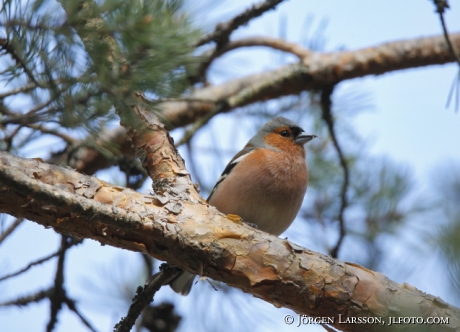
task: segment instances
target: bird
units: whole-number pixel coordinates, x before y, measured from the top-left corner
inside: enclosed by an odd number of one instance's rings
[[[291,224],[295,218],[300,208],[307,189],[308,177],[308,170],[306,160],[305,144],[318,136],[308,134],[296,123],[284,117],[275,117],[264,125],[230,161],[217,181],[207,200],[209,204],[215,206],[220,212],[239,216],[247,223],[256,227],[261,230],[277,236],[284,232]],[[184,270],[181,274],[169,283],[174,292],[187,296],[192,287],[195,275]]]

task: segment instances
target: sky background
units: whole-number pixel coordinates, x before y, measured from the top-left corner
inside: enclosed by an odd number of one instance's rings
[[[385,156],[410,167],[420,191],[427,186],[427,179],[447,162],[460,162],[460,115],[453,106],[445,107],[451,85],[458,72],[458,66],[454,64],[393,72],[379,76],[356,79],[340,84],[336,94],[343,94],[356,89],[368,93],[372,102],[372,112],[366,112],[355,117],[353,121],[354,127],[361,136],[367,139],[372,154]],[[442,34],[441,26],[431,1],[409,0],[362,1],[354,0],[292,0],[285,2],[235,33],[233,38],[258,35],[284,38],[291,42],[301,42],[306,36],[306,21],[312,20],[309,37],[322,22],[328,22],[324,33],[327,51],[345,48],[351,50],[377,45],[387,42]],[[141,263],[139,255],[101,245],[88,239],[84,244],[70,251],[66,268],[66,281],[71,296],[82,299],[81,306],[84,313],[100,331],[109,331],[125,312],[126,301],[119,299],[119,289],[107,289],[114,299],[102,304],[106,309],[100,310],[101,303],[91,297],[105,281],[100,275],[111,275],[123,287],[123,282]],[[60,239],[54,232],[32,222],[25,222],[2,246],[0,252],[0,275],[19,269],[32,260],[56,251]],[[210,80],[215,83],[277,67],[273,60],[279,54],[261,49],[248,49],[231,53],[215,62]],[[43,303],[22,308],[0,309],[0,332],[13,331],[43,331],[48,319],[49,304]],[[55,271],[55,262],[34,268],[33,272],[0,284],[0,297],[2,301],[19,294],[25,294],[49,286]],[[231,18],[248,6],[248,1],[233,0],[210,6],[205,2],[189,2],[188,7],[196,16],[197,23],[211,30],[217,23]],[[442,286],[442,273],[436,273],[436,261],[424,261],[423,277],[416,273],[407,276],[393,275],[390,269],[384,273],[398,282],[407,282],[428,293],[438,296],[453,304],[460,305],[451,298],[447,288]],[[255,300],[250,302],[258,312],[267,311],[273,330],[293,331],[297,328],[283,324],[283,316],[291,312],[286,309],[274,309],[271,305]],[[55,331],[85,331],[74,315],[65,310],[60,314],[59,323]],[[451,33],[460,32],[460,2],[451,0],[451,9],[446,14],[447,27]],[[189,297],[177,300],[178,310],[188,313],[195,304]],[[247,137],[238,137],[231,148],[236,153],[253,133],[248,133]],[[181,331],[197,330],[189,315],[181,326]],[[173,296],[168,288],[159,293],[158,302]],[[206,303],[210,306],[220,306],[219,302],[213,297]],[[218,124],[224,124],[229,114],[214,120]],[[112,172],[98,176],[113,182]],[[199,283],[195,288],[207,287],[206,283]],[[309,325],[309,331],[323,330]],[[260,331],[267,331],[267,325],[261,325]],[[134,294],[128,289],[128,298]],[[139,285],[144,280],[139,276]],[[179,131],[173,136],[180,137]],[[185,151],[181,151],[186,159]]]

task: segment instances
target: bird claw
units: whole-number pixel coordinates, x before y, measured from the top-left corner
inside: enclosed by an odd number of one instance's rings
[[[240,216],[233,214],[227,214],[226,217],[234,222],[241,224],[243,223],[253,228],[258,229],[258,225],[254,223],[247,222],[240,217]]]
[[[233,214],[228,214],[226,215],[228,219],[232,220],[233,222],[241,224],[243,221],[243,220],[240,216]]]
[[[247,222],[244,220],[242,220],[243,223],[253,228],[258,229],[258,225],[254,223]]]

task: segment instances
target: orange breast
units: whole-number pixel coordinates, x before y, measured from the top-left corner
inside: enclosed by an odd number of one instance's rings
[[[224,181],[220,183],[210,200],[209,203],[225,214],[237,214],[247,222],[257,224],[261,230],[277,235],[285,231],[295,218],[300,208],[306,191],[308,179],[307,165],[305,160],[303,147],[299,147],[303,150],[295,153],[278,152],[265,149],[263,154],[261,149],[254,151],[237,164]]]

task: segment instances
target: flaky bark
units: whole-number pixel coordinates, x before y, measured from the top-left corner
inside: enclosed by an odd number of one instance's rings
[[[203,116],[215,110],[217,102],[225,101],[227,105],[226,111],[255,102],[278,98],[282,96],[298,94],[304,91],[314,90],[349,79],[371,75],[378,75],[397,70],[413,68],[430,65],[449,63],[455,61],[442,35],[433,37],[387,43],[377,46],[358,50],[327,53],[309,52],[298,45],[287,43],[277,39],[263,37],[251,38],[229,43],[226,50],[254,45],[262,45],[291,52],[304,60],[300,63],[287,65],[271,71],[247,76],[229,81],[219,85],[205,87],[197,90],[187,97],[187,101],[172,101],[164,102],[160,106],[163,110],[161,117],[166,126],[169,130],[193,123]],[[81,157],[73,167],[90,174],[113,164],[98,152],[84,147],[79,153]],[[107,135],[114,138],[113,142],[119,145],[122,153],[130,157],[132,154],[126,141],[126,137],[121,130]],[[460,33],[450,35],[452,41],[460,50]],[[55,160],[66,160],[67,152],[61,158]]]
[[[240,223],[232,222],[202,200],[197,200],[187,191],[182,192],[181,200],[167,193],[163,196],[145,195],[107,183],[96,178],[80,174],[72,170],[44,163],[39,160],[19,158],[6,153],[0,153],[0,211],[19,217],[27,218],[61,233],[69,233],[81,237],[94,239],[104,244],[145,253],[188,270],[229,284],[275,305],[290,308],[299,313],[317,317],[334,317],[334,326],[342,330],[363,331],[378,331],[387,329],[388,325],[372,324],[354,324],[340,323],[338,317],[343,322],[352,317],[382,317],[386,323],[390,317],[449,317],[449,325],[423,325],[413,324],[401,326],[411,330],[460,331],[460,310],[447,304],[438,298],[424,293],[407,284],[397,284],[379,273],[314,252]]]
[[[197,90],[188,97],[203,101],[191,102],[184,101],[163,103],[163,116],[170,129],[180,127],[194,122],[200,117],[214,109],[214,103],[205,100],[219,101],[226,100],[231,104],[229,109],[247,105],[251,103],[273,99],[288,95],[295,95],[305,91],[316,89],[318,90],[345,80],[370,75],[378,75],[397,70],[406,69],[438,64],[443,64],[455,61],[443,36],[432,37],[386,43],[378,46],[357,50],[326,53],[312,52],[303,58],[301,63],[287,65],[274,70],[247,76],[229,81],[219,85],[207,87]],[[450,35],[452,41],[460,50],[460,33]],[[257,45],[257,39],[253,42]]]

